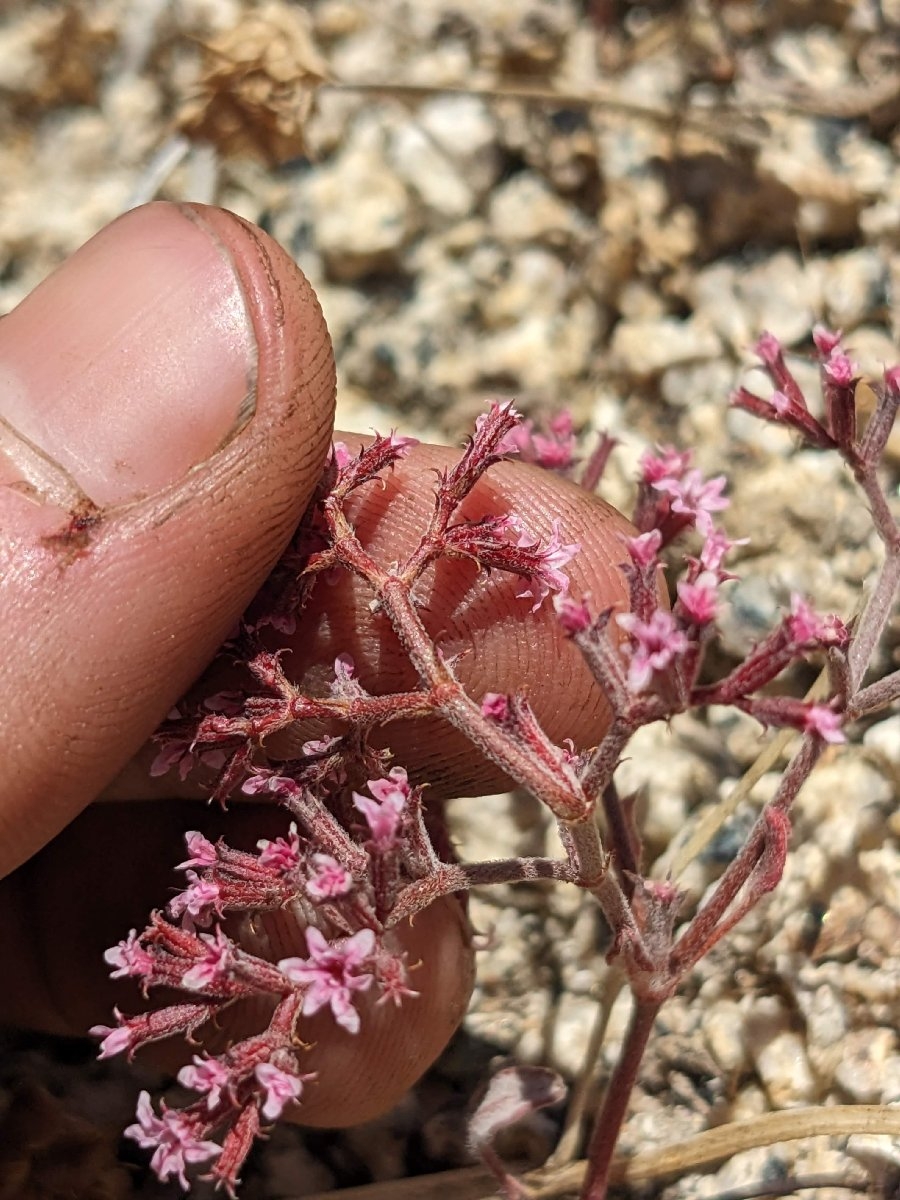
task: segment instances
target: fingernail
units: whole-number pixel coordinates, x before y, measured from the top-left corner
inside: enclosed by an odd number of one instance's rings
[[[0,416],[7,424],[0,474],[3,483],[19,470],[19,484],[41,491],[41,481],[28,478],[35,447],[53,470],[64,472],[98,506],[114,505],[153,495],[179,480],[232,439],[251,418],[255,408],[257,346],[241,283],[230,257],[217,236],[195,215],[170,204],[154,204],[126,214],[87,243],[0,323]],[[24,452],[16,454],[16,438]]]

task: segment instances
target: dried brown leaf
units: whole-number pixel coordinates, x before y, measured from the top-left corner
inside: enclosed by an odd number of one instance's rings
[[[237,25],[204,46],[205,64],[195,94],[185,101],[177,117],[177,125],[189,138],[211,142],[225,156],[246,156],[261,159],[274,166],[304,153],[304,131],[315,101],[316,90],[328,77],[327,67],[312,38],[307,14],[298,8],[274,1],[244,15]]]

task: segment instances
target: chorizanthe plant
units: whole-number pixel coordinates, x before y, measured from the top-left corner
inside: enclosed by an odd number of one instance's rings
[[[115,976],[137,979],[144,996],[165,988],[165,1003],[96,1030],[103,1058],[179,1034],[191,1041],[235,1005],[254,999],[260,1026],[219,1050],[198,1052],[177,1077],[196,1097],[184,1109],[155,1108],[144,1092],[128,1136],[150,1151],[158,1178],[188,1185],[187,1170],[195,1165],[232,1195],[254,1137],[289,1110],[300,1112],[317,1085],[307,1052],[309,1021],[326,1016],[350,1036],[365,1040],[371,1006],[416,1006],[422,985],[397,934],[405,922],[475,886],[537,878],[564,881],[592,895],[614,934],[608,958],[625,974],[633,995],[633,1016],[588,1144],[582,1200],[600,1200],[606,1193],[614,1148],[654,1019],[689,971],[781,878],[789,843],[791,805],[826,744],[843,741],[843,723],[891,702],[900,692],[900,672],[864,688],[862,678],[887,619],[900,576],[900,535],[875,473],[900,399],[900,368],[885,373],[874,414],[860,433],[855,405],[857,375],[836,334],[818,328],[813,335],[822,376],[823,415],[814,415],[772,335],[762,336],[756,351],[775,388],[768,400],[740,388],[733,403],[794,431],[808,446],[839,452],[861,485],[886,552],[884,565],[855,631],[795,595],[781,622],[728,673],[712,680],[704,669],[729,580],[728,555],[735,543],[716,522],[726,505],[724,476],[704,480],[687,453],[666,446],[644,456],[633,518],[634,530],[620,545],[628,608],[594,611],[589,600],[569,594],[566,566],[578,552],[558,524],[543,542],[513,512],[463,518],[459,508],[484,473],[510,454],[596,484],[613,443],[606,437],[585,464],[577,464],[571,419],[563,415],[539,434],[508,405],[491,404],[457,463],[437,478],[431,517],[405,561],[379,563],[360,540],[349,515],[351,495],[374,484],[409,452],[410,438],[377,436],[356,453],[337,443],[313,505],[285,558],[223,654],[244,665],[245,686],[179,709],[159,734],[154,772],[215,770],[214,800],[223,803],[237,791],[276,799],[286,811],[284,833],[249,853],[188,831],[184,889],[105,955]],[[798,731],[799,747],[738,853],[696,911],[687,912],[677,883],[643,874],[641,833],[630,798],[618,796],[613,775],[635,730],[709,704],[734,706],[765,724]],[[422,620],[425,574],[441,558],[463,558],[519,579],[523,618],[550,602],[608,699],[611,716],[588,752],[550,740],[523,694],[469,695]],[[558,823],[565,857],[455,862],[438,812],[425,803],[426,791],[369,738],[378,726],[431,714],[441,717],[548,808]],[[371,590],[373,611],[392,626],[420,681],[411,691],[373,696],[362,687],[347,654],[336,659],[330,683],[313,695],[288,679],[271,638],[292,632],[314,585],[338,571],[350,571]],[[471,1143],[495,1172],[506,1197],[525,1195],[490,1146],[497,1127],[562,1095],[557,1082],[532,1069],[497,1080],[473,1118]],[[817,702],[772,693],[768,687],[787,666],[815,652],[827,656],[831,695]],[[286,912],[305,933],[305,954],[277,957],[256,932],[261,919]],[[305,742],[295,757],[275,762],[266,751],[274,734],[310,724],[333,731]],[[661,582],[663,553],[686,534],[692,539],[669,599]]]

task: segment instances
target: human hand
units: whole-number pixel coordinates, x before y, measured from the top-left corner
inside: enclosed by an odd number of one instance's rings
[[[171,706],[203,669],[277,559],[305,507],[324,461],[331,432],[334,378],[330,346],[312,291],[284,252],[259,231],[229,213],[192,206],[153,205],[126,215],[100,234],[0,324],[0,377],[3,381],[0,494],[0,737],[0,875],[0,956],[11,968],[0,1006],[0,1019],[74,1035],[132,1001],[107,980],[101,952],[165,898],[185,828],[200,828],[211,838],[227,826],[229,844],[249,846],[284,829],[281,813],[246,802],[223,816],[148,783],[138,751]],[[596,740],[605,717],[603,701],[579,657],[544,610],[529,620],[513,586],[492,578],[471,604],[472,573],[446,566],[429,599],[433,619],[451,644],[470,649],[458,672],[470,690],[526,690],[551,736]],[[555,516],[583,550],[569,570],[575,596],[590,591],[598,608],[622,598],[618,535],[625,526],[607,507],[552,476],[513,466],[499,468],[481,484],[486,509],[515,511],[542,534]],[[338,652],[351,651],[364,684],[374,692],[412,685],[407,663],[368,609],[368,597],[348,579],[332,590],[319,589],[292,646],[288,669],[297,674],[330,664]],[[430,468],[453,460],[450,452],[422,446],[398,469],[387,490],[368,489],[358,521],[365,540],[389,560],[414,540],[430,502]],[[399,1019],[437,1050],[446,1038],[448,1008],[458,1015],[469,984],[470,946],[459,913],[447,904],[426,927],[434,989]],[[392,741],[399,761],[445,796],[500,788],[504,780],[452,733],[437,730]],[[392,1039],[389,1027],[354,1046],[354,1071],[383,1081]],[[318,1097],[324,1125],[344,1097],[332,1071],[336,1091]],[[301,930],[287,928],[284,936],[302,946]]]

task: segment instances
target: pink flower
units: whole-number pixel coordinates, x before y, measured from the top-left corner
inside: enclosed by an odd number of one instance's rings
[[[790,399],[783,391],[775,390],[771,396],[769,401],[776,414],[781,417],[785,418],[793,414],[796,407],[795,402]]]
[[[690,450],[678,451],[672,446],[657,446],[655,452],[648,452],[643,455],[640,461],[641,477],[645,483],[654,485],[660,480],[666,478],[680,478],[689,467],[692,456]]]
[[[756,354],[766,367],[776,365],[783,357],[783,351],[780,341],[771,332],[764,332],[758,340],[754,349]]]
[[[370,929],[363,929],[351,937],[330,944],[318,929],[309,926],[306,931],[307,947],[310,955],[309,959],[292,958],[282,959],[277,965],[290,982],[307,987],[302,1010],[304,1015],[313,1015],[326,1005],[330,1007],[337,1023],[351,1033],[356,1033],[360,1025],[359,1016],[352,1003],[352,992],[368,989],[374,977],[368,973],[357,973],[356,969],[372,954],[375,943],[375,933]]]
[[[218,1059],[194,1055],[193,1065],[187,1065],[178,1072],[177,1080],[185,1087],[207,1095],[207,1105],[210,1110],[218,1105],[223,1091],[229,1085],[230,1073]]]
[[[332,447],[333,461],[338,471],[342,471],[347,467],[354,457],[347,446],[343,441],[334,441]]]
[[[376,1004],[380,1006],[390,1002],[399,1008],[404,998],[416,998],[420,993],[409,987],[406,955],[386,955],[381,956],[377,965],[379,987],[381,994]]]
[[[296,823],[292,822],[289,827],[289,839],[277,838],[274,842],[266,839],[257,840],[257,846],[260,850],[259,861],[260,865],[286,875],[298,865],[300,856],[300,845]]]
[[[688,618],[697,625],[705,625],[715,620],[717,612],[717,580],[711,572],[703,572],[692,583],[684,580],[677,584],[677,593],[681,607]]]
[[[313,869],[305,886],[307,894],[315,900],[323,900],[346,894],[351,889],[353,880],[350,872],[331,856],[320,853],[312,854],[310,861]]]
[[[649,566],[655,561],[662,542],[662,533],[657,529],[653,529],[639,535],[623,539],[632,561],[636,566],[644,568]]]
[[[843,622],[834,614],[823,616],[817,613],[805,599],[797,593],[791,595],[791,614],[787,620],[788,632],[792,642],[802,646],[811,644],[844,645],[849,636],[849,632]]]
[[[270,1062],[257,1064],[254,1073],[266,1096],[260,1113],[266,1121],[274,1121],[278,1119],[287,1103],[298,1100],[302,1091],[303,1080],[300,1076],[284,1071]]]
[[[564,594],[568,591],[569,581],[562,569],[580,550],[580,543],[563,544],[561,540],[560,523],[556,518],[552,524],[552,538],[541,548],[539,541],[517,520],[513,518],[512,523],[519,533],[518,547],[532,549],[537,560],[531,570],[526,589],[517,594],[517,598],[534,598],[532,612],[536,611],[551,592]]]
[[[682,478],[669,477],[656,480],[653,487],[670,495],[672,511],[692,517],[697,528],[702,534],[707,535],[712,531],[713,526],[710,514],[728,507],[729,501],[721,494],[727,482],[724,475],[708,480],[704,478],[699,470],[691,469],[684,474]]]
[[[721,575],[724,560],[733,547],[746,544],[749,539],[730,539],[723,530],[713,527],[706,534],[699,558],[700,566],[705,570]]]
[[[497,447],[497,452],[504,454],[519,454],[523,462],[532,463],[549,470],[565,470],[573,465],[576,445],[572,415],[568,410],[564,410],[551,419],[545,432],[535,431],[532,420],[524,420],[504,435]],[[483,421],[487,418],[483,416],[477,419]]]
[[[502,721],[507,715],[509,706],[507,696],[499,693],[487,692],[483,698],[481,705],[481,711],[483,716],[493,720]]]
[[[150,974],[153,970],[154,962],[152,955],[141,946],[136,930],[132,929],[125,940],[120,941],[117,945],[106,950],[103,957],[108,964],[117,968],[109,974],[112,979],[128,976],[142,977]]]
[[[847,355],[841,352],[835,352],[829,358],[823,368],[825,374],[829,381],[840,387],[849,387],[855,378],[856,372],[854,365]]]
[[[134,1030],[127,1024],[122,1024],[116,1027],[110,1027],[102,1025],[95,1025],[89,1029],[90,1036],[102,1038],[98,1059],[107,1059],[125,1051],[131,1052],[136,1046],[139,1039]],[[121,1016],[118,1009],[114,1009],[114,1014],[119,1020]]]
[[[830,330],[821,324],[816,324],[813,329],[812,336],[817,349],[821,355],[828,357],[839,347],[843,332]]]
[[[684,632],[678,628],[671,612],[656,609],[649,621],[643,621],[632,613],[621,614],[616,618],[619,625],[632,639],[628,672],[628,685],[634,693],[643,691],[651,681],[654,672],[664,670],[680,654],[684,653],[690,644]]]
[[[194,1122],[182,1113],[164,1108],[160,1118],[153,1112],[148,1092],[142,1091],[137,1104],[137,1123],[130,1126],[125,1130],[125,1136],[133,1139],[143,1148],[154,1148],[151,1166],[160,1181],[165,1182],[174,1174],[185,1191],[189,1188],[185,1173],[185,1165],[205,1161],[221,1153],[221,1147],[215,1143],[198,1139]]]
[[[164,775],[177,766],[180,779],[185,780],[195,764],[195,757],[191,749],[191,739],[187,737],[176,738],[165,738],[150,766],[149,773],[152,778]]]
[[[386,801],[397,793],[401,795],[404,801],[408,798],[410,790],[407,773],[403,767],[392,767],[387,777],[367,781],[367,786],[374,797],[381,801]]]
[[[183,914],[183,923],[186,928],[193,928],[195,922],[204,925],[210,922],[210,910],[218,905],[220,894],[219,886],[214,881],[202,879],[192,870],[187,870],[187,876],[191,885],[182,892],[177,894],[169,903],[169,912],[174,918]]]
[[[214,988],[228,978],[232,958],[233,944],[219,927],[214,936],[207,934],[199,935],[209,948],[203,958],[199,959],[182,977],[181,986],[190,991],[200,991],[206,988]]]
[[[387,779],[368,781],[367,785],[375,799],[353,792],[354,805],[364,816],[368,825],[372,842],[378,851],[384,853],[395,846],[402,816],[407,804],[409,789],[405,771],[396,767]]]
[[[494,454],[519,454],[523,444],[527,443],[529,435],[525,428],[528,424],[512,403],[503,404],[492,400],[489,404],[489,412],[480,414],[475,419],[475,428],[476,436],[489,437],[500,420],[507,419],[516,423],[501,436],[494,449]]]
[[[573,635],[587,631],[591,625],[591,617],[586,601],[575,601],[566,596],[557,596],[554,600],[554,607],[561,626],[567,634]]]
[[[216,847],[203,835],[198,831],[188,831],[184,836],[187,849],[190,857],[183,862],[177,865],[175,869],[180,870],[195,866],[207,867],[214,866],[217,861],[217,854]]]
[[[841,729],[841,716],[826,705],[814,704],[808,708],[804,718],[803,727],[805,732],[814,733],[827,743],[838,744],[845,742],[846,738]]]
[[[334,674],[336,683],[345,683],[354,677],[355,673],[355,664],[352,656],[346,653],[342,653],[335,658],[334,665]]]

